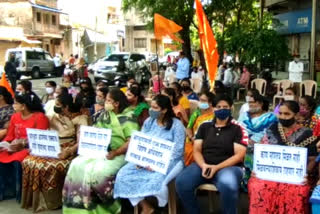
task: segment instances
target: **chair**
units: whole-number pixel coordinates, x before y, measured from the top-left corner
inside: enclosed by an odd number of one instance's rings
[[[245,87],[242,87],[237,90],[237,99],[239,102],[240,98],[240,92],[243,91],[247,91],[249,86],[249,80]]]
[[[212,204],[213,198],[213,192],[218,192],[218,191],[215,185],[211,184],[202,184],[204,185],[200,185],[197,189],[196,191],[200,190],[204,190],[208,191],[209,195],[209,210],[211,214],[214,210],[213,203]]]
[[[176,200],[176,195],[175,184],[175,180],[171,181],[168,185],[169,192],[168,205],[168,214],[175,214],[177,213]],[[139,214],[139,208],[137,204],[134,208],[134,214]]]
[[[191,79],[191,87],[195,93],[199,93],[201,92],[202,84],[202,80],[197,78],[198,79]]]
[[[316,82],[312,80],[306,80],[300,83],[300,97],[305,96],[307,95],[312,97],[315,98],[316,98],[317,88],[317,82]]]
[[[197,109],[199,105],[199,101],[195,100],[189,100],[190,104],[190,110],[191,114]]]
[[[274,108],[276,104],[276,100],[279,99],[280,99],[284,98],[284,94],[286,90],[286,89],[290,88],[294,86],[294,83],[292,81],[288,80],[282,80],[278,82],[277,83],[277,93],[273,98],[273,106]],[[281,95],[281,91],[282,89],[282,93]]]
[[[251,83],[251,88],[254,88],[258,90],[261,95],[265,96],[266,92],[267,85],[267,81],[263,79],[254,79]]]

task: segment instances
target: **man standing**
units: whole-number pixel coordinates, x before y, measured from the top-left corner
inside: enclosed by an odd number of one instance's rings
[[[185,55],[185,53],[181,51],[180,54],[179,61],[177,63],[177,68],[176,77],[178,81],[179,81],[185,78],[189,78],[190,64],[190,63],[188,59]]]
[[[55,66],[55,73],[59,76],[61,76],[63,72],[62,67],[62,62],[60,57],[59,54],[56,54],[54,58],[53,57],[53,61]]]
[[[11,88],[12,88],[14,92],[16,88],[17,75],[17,71],[16,67],[17,67],[15,59],[15,54],[11,53],[9,59],[6,63],[4,68],[6,75],[7,75],[9,80],[11,84]]]
[[[289,69],[288,67],[289,73],[289,80],[291,80],[293,82],[298,83],[302,82],[302,78],[304,69],[303,63],[299,61],[299,57],[301,57],[297,54],[293,55],[294,59],[293,61],[289,63]]]

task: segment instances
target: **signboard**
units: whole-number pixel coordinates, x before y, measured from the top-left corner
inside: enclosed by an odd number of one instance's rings
[[[301,184],[306,176],[307,158],[307,148],[272,145],[262,144],[254,144],[254,161],[253,170],[256,174],[256,177],[260,179],[273,181],[278,182],[286,183]]]
[[[57,131],[52,131],[35,129],[31,129],[27,128],[27,133],[29,145],[30,150],[32,155],[36,156],[53,158],[57,158],[61,151],[59,140],[59,137]]]
[[[80,129],[80,136],[79,141],[78,154],[82,156],[99,157],[105,157],[108,153],[108,147],[110,143],[111,139],[112,130],[110,129],[98,128],[86,126],[81,126]]]
[[[130,162],[142,167],[149,167],[153,170],[162,174],[166,174],[170,163],[170,161],[174,147],[174,143],[172,142],[150,136],[140,132],[134,132],[131,138],[128,150],[126,156],[126,161]]]

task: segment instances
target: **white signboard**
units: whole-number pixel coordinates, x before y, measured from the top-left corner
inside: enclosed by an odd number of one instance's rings
[[[254,144],[254,164],[253,169],[256,174],[257,178],[278,182],[298,184],[302,184],[305,176],[306,176],[307,158],[307,148],[295,147],[273,145],[261,144]]]
[[[134,132],[131,138],[128,150],[126,156],[126,161],[130,162],[142,167],[149,167],[153,170],[162,174],[166,174],[170,163],[170,161],[174,147],[174,143],[172,142],[150,136],[147,135],[140,132]]]
[[[35,129],[31,129],[27,128],[27,133],[29,145],[30,150],[32,155],[36,156],[54,158],[58,158],[58,156],[61,151],[59,140],[59,137],[57,131],[52,131]]]
[[[99,157],[105,157],[108,153],[108,147],[110,143],[111,139],[112,130],[110,129],[98,128],[86,126],[81,126],[80,129],[80,137],[79,141],[78,154],[82,156]]]

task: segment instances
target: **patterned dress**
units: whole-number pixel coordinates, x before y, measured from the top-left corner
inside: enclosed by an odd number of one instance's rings
[[[309,205],[308,200],[310,196],[310,185],[299,185],[262,180],[257,178],[250,178],[248,185],[249,205],[250,213],[269,214],[269,213],[286,214],[296,213],[303,214],[309,213]],[[261,143],[286,146],[291,143],[299,147],[306,147],[308,150],[308,156],[317,156],[316,143],[318,142],[318,138],[314,136],[311,129],[297,126],[288,133],[284,134],[282,126],[278,124],[273,124],[267,131],[266,135]]]
[[[37,212],[50,209],[56,209],[62,207],[62,191],[66,174],[69,166],[74,156],[69,157],[67,160],[63,160],[51,158],[46,158],[29,155],[22,161],[23,177],[22,194],[21,207],[27,209],[32,208],[33,212]],[[76,142],[76,138],[77,128],[82,125],[88,125],[88,117],[85,115],[80,115],[73,118],[72,120],[66,117],[55,114],[50,121],[50,129],[58,131],[62,150],[65,150],[73,146]]]
[[[113,199],[113,188],[115,177],[120,168],[125,164],[125,155],[115,156],[114,160],[108,160],[104,158],[95,158],[80,156],[73,160],[69,168],[65,181],[63,192],[63,213],[66,214],[72,213],[77,214],[94,214],[98,213],[115,214],[121,212],[121,206],[119,201]],[[111,142],[109,148],[112,151],[117,149],[124,145],[133,132],[139,129],[137,122],[133,116],[133,112],[130,108],[126,108],[122,113],[118,114],[109,111],[102,114],[99,118],[94,127],[110,129],[112,130]]]
[[[185,134],[184,126],[182,124],[178,119],[174,119],[173,124],[170,130],[166,130],[165,127],[160,127],[155,119],[148,118],[144,124],[142,132],[148,135],[163,139],[170,141],[174,144],[174,150],[170,162],[167,174],[166,175],[156,172],[143,169],[138,169],[136,164],[128,163],[118,172],[114,189],[114,198],[128,198],[134,207],[137,204],[147,196],[155,196],[158,200],[158,204],[162,207],[166,205],[168,200],[168,191],[167,184],[181,172],[183,168],[183,157]]]

